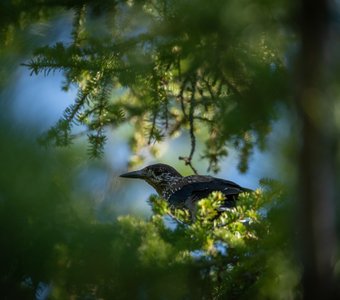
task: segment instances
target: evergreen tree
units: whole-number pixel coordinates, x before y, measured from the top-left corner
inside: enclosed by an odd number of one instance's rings
[[[9,49],[16,49],[19,37],[28,34],[32,23],[68,15],[72,17],[71,39],[36,48],[33,54],[22,66],[30,69],[32,74],[62,72],[65,78],[62,88],[66,91],[74,85],[78,90],[77,96],[55,125],[38,139],[43,145],[70,146],[77,138],[74,128],[78,126],[87,134],[89,157],[101,158],[109,134],[124,124],[134,127],[129,143],[134,155],[131,165],[141,162],[140,150],[147,145],[152,153],[154,145],[182,133],[189,135],[188,153],[178,153],[179,158],[196,173],[193,157],[198,155],[209,163],[209,171],[217,173],[231,146],[239,152],[239,170],[246,173],[249,160],[256,147],[262,150],[266,148],[268,136],[283,106],[301,114],[305,125],[310,125],[308,116],[325,118],[325,110],[320,110],[319,97],[311,106],[314,110],[304,110],[309,94],[301,93],[297,109],[292,105],[294,97],[292,72],[289,68],[287,45],[299,42],[298,34],[289,26],[292,8],[284,1],[237,1],[107,0],[99,2],[89,0],[55,1],[44,0],[27,3],[23,1],[1,2],[2,43],[1,60],[15,59]],[[46,292],[51,299],[288,299],[308,297],[313,290],[307,286],[325,273],[331,284],[322,283],[314,289],[319,293],[329,290],[326,296],[331,300],[336,276],[332,275],[334,264],[319,274],[311,254],[318,256],[320,249],[303,252],[308,259],[300,259],[294,247],[294,238],[316,236],[307,234],[310,212],[306,210],[306,219],[301,230],[294,228],[292,192],[288,187],[271,179],[263,179],[255,192],[241,195],[237,206],[217,216],[216,209],[224,198],[217,191],[201,201],[194,220],[190,219],[186,210],[171,209],[163,199],[153,196],[149,200],[154,215],[147,220],[134,216],[120,216],[110,223],[100,223],[87,205],[77,206],[77,200],[87,198],[81,193],[73,193],[72,154],[56,156],[38,149],[15,131],[0,134],[5,146],[0,148],[0,162],[4,171],[0,176],[0,202],[2,247],[1,262],[1,288],[4,299],[40,299]],[[302,31],[302,43],[307,59],[301,59],[301,71],[310,70],[310,76],[301,81],[301,91],[317,86],[318,72],[324,55],[322,34],[327,32],[328,15],[315,26],[321,47],[311,53],[310,30]],[[330,138],[309,140],[305,137],[316,128],[307,126],[303,142],[307,154],[314,140],[330,142]],[[197,153],[197,139],[206,144],[202,153]],[[306,67],[313,57],[317,59],[315,69]],[[312,156],[308,155],[302,166],[310,165]],[[311,24],[305,14],[301,27]],[[9,127],[7,119],[0,124],[1,128]],[[334,247],[330,242],[326,251],[330,254]],[[309,270],[314,270],[316,274],[310,281]],[[302,181],[302,187],[316,181]],[[331,198],[327,198],[328,208],[332,208]],[[24,160],[20,151],[27,148]],[[303,201],[301,211],[309,207]],[[333,229],[332,219],[326,227]],[[6,65],[6,74],[13,67]],[[315,221],[319,214],[312,211]],[[1,79],[1,86],[5,86],[5,79]],[[317,9],[312,16],[319,17]]]

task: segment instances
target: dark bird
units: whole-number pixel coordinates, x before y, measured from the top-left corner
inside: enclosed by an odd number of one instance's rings
[[[214,191],[219,191],[223,193],[225,197],[224,204],[218,209],[221,211],[234,206],[239,194],[245,192],[251,192],[252,190],[242,187],[231,181],[213,177],[211,176],[193,175],[184,177],[176,170],[171,166],[164,164],[154,164],[137,171],[130,172],[120,175],[120,177],[129,178],[136,178],[143,179],[155,189],[161,197],[168,201],[171,207],[180,208],[188,208],[192,215],[195,212],[196,204],[199,200],[206,197]]]

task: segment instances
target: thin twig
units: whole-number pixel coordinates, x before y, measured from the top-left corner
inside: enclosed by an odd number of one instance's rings
[[[165,117],[165,130],[168,131],[169,127],[169,111],[168,104],[168,100],[166,97],[165,109],[165,113],[164,111]]]
[[[210,119],[205,117],[198,116],[194,116],[194,119],[209,123],[210,123],[210,124],[214,122]]]
[[[202,80],[204,84],[205,84],[207,88],[209,93],[212,100],[215,100],[215,96],[211,86],[208,81],[208,80],[203,77],[202,76]]]
[[[190,101],[189,120],[190,128],[191,146],[191,151],[189,156],[189,160],[191,161],[193,157],[195,151],[196,145],[196,139],[194,133],[194,117],[195,99],[195,87],[193,87],[192,95]]]
[[[164,109],[165,127],[166,132],[167,131],[169,127],[169,111],[168,104],[169,106],[169,101],[167,93],[168,89],[167,81],[163,80],[162,82],[162,86],[164,94],[164,100],[165,104]],[[171,65],[170,63],[166,68],[166,72],[167,71],[170,69]]]
[[[153,99],[152,108],[152,126],[149,134],[148,145],[150,145],[155,131],[156,126],[156,122],[158,115],[158,96],[160,92],[159,87],[161,80],[161,79],[155,70],[155,66],[153,69],[152,76],[152,84],[153,82],[152,91],[152,101]]]
[[[156,124],[157,115],[157,111],[154,111],[153,114],[152,126],[150,132],[148,141],[148,145],[152,144],[151,143],[152,138],[155,130]]]
[[[185,79],[182,84],[180,90],[179,94],[178,94],[177,98],[180,102],[183,115],[185,119],[188,119],[188,116],[185,110],[184,97],[184,95],[183,97],[185,87],[188,80],[188,78],[185,78]]]
[[[196,175],[198,174],[197,170],[195,168],[192,163],[192,161],[196,146],[196,138],[194,132],[194,115],[195,103],[196,83],[196,78],[192,83],[192,89],[190,101],[189,116],[190,135],[191,141],[191,148],[190,153],[188,157],[181,157],[180,155],[179,159],[184,161],[186,166],[187,164],[193,171]]]

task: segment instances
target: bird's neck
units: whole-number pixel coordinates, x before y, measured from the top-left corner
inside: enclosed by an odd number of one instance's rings
[[[172,177],[167,180],[163,180],[159,182],[148,181],[149,184],[156,190],[159,195],[160,196],[166,200],[168,200],[172,193],[176,191],[178,186],[179,186],[181,181],[182,181],[183,177],[177,176],[173,176],[175,177]]]
[[[161,193],[159,193],[164,199],[169,200],[170,196],[180,188],[183,177],[173,177],[172,180],[167,182],[162,185],[161,186],[162,190]]]

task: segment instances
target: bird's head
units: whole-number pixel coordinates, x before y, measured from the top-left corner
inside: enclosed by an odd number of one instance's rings
[[[165,164],[155,164],[146,167],[140,170],[130,172],[120,175],[120,177],[129,178],[137,178],[145,180],[149,184],[154,187],[161,196],[163,192],[167,185],[183,177],[172,167]]]

